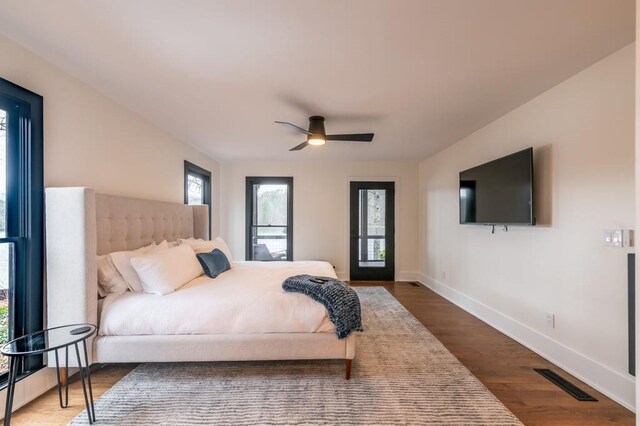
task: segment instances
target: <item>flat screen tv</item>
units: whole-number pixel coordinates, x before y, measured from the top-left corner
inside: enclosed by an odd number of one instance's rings
[[[535,225],[535,219],[533,213],[533,149],[529,148],[464,171],[459,173],[459,219],[461,224],[506,225]]]

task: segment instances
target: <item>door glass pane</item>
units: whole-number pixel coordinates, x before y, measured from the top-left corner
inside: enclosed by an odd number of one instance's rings
[[[253,218],[252,235],[252,259],[262,261],[287,260],[287,232],[288,184],[257,184],[253,186],[254,211],[252,212]]]
[[[359,245],[358,249],[359,257],[359,266],[364,267],[385,267],[385,213],[386,191],[377,189],[361,189],[359,192]]]
[[[192,175],[187,175],[188,199],[188,205],[200,204],[204,204],[204,190],[205,184],[204,180],[200,177]]]
[[[0,347],[9,341],[9,293],[11,272],[10,263],[12,260],[12,255],[11,251],[13,244],[9,243],[2,243],[0,246]],[[0,109],[0,238],[6,237],[6,172],[7,174],[6,163],[7,127],[7,116],[6,111]],[[0,372],[5,372],[7,369],[7,360],[3,355],[0,359]]]

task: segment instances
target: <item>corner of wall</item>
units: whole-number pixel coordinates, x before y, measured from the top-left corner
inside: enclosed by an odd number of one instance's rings
[[[601,392],[630,410],[635,412],[635,383],[633,378],[622,375],[578,352],[550,338],[506,315],[472,298],[425,274],[421,273],[419,283],[516,341]]]

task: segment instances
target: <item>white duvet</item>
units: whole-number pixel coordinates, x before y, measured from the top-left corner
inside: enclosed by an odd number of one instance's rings
[[[309,274],[336,277],[335,273],[330,263],[314,261],[292,262],[234,262],[232,268],[213,279],[204,275],[188,283],[173,293],[161,296],[152,294],[127,292],[121,295],[111,294],[105,299],[102,308],[99,334],[109,336],[203,334],[238,333],[263,333],[332,332],[335,328],[328,318],[327,312],[323,305],[302,294],[285,292],[281,286],[284,279],[290,276],[305,273]]]

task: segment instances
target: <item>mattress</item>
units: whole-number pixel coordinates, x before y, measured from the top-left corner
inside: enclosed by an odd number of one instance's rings
[[[152,294],[127,292],[121,295],[111,294],[105,299],[101,310],[99,334],[105,336],[218,334],[268,333],[316,333],[333,332],[335,328],[328,318],[327,312],[323,305],[302,294],[285,292],[281,286],[284,279],[290,276],[303,273],[335,277],[334,269],[328,262],[310,261],[292,262],[234,262],[230,270],[213,279],[204,275],[188,283],[173,293],[161,296]]]

